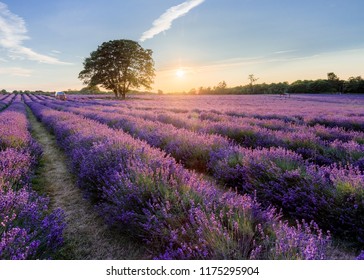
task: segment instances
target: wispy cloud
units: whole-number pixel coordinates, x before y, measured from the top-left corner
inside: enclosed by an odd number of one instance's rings
[[[32,70],[18,67],[8,67],[4,68],[0,68],[0,74],[4,75],[15,76],[26,77],[30,77],[33,71]]]
[[[298,50],[295,49],[291,49],[293,50],[282,50],[274,52],[274,54],[283,54],[295,52]]]
[[[23,45],[23,41],[30,39],[27,35],[27,30],[25,22],[22,18],[17,15],[12,13],[8,8],[6,4],[0,2],[0,47],[6,49],[9,53],[9,57],[16,59],[26,59],[43,63],[52,64],[71,64],[69,63],[60,61],[59,59],[38,53],[29,48],[28,48]]]
[[[153,22],[153,27],[143,33],[140,39],[142,42],[153,37],[158,34],[169,29],[170,29],[171,26],[173,21],[178,18],[186,14],[192,9],[197,6],[203,3],[206,0],[188,0],[190,1],[186,1],[179,5],[174,6],[170,8],[157,19]]]

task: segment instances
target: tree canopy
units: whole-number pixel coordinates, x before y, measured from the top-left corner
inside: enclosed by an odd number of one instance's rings
[[[98,86],[88,86],[83,88],[82,88],[79,92],[83,94],[101,93],[101,91]]]
[[[86,58],[83,64],[84,68],[79,74],[79,78],[89,87],[100,85],[106,89],[113,91],[116,97],[124,99],[127,92],[132,88],[136,89],[142,87],[147,89],[151,89],[150,85],[153,83],[153,79],[155,75],[154,64],[152,57],[152,50],[148,49],[144,49],[135,41],[122,39],[124,40],[114,40],[104,43],[98,47],[96,51],[91,52],[90,57]]]

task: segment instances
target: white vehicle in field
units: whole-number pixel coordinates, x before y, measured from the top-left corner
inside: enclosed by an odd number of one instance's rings
[[[64,100],[64,102],[67,98],[66,99],[66,94],[64,92],[60,91],[55,93],[55,97],[60,100]]]

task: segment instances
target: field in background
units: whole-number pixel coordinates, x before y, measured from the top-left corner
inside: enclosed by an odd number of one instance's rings
[[[129,101],[133,100],[133,107],[163,108],[167,109],[206,110],[217,110],[223,112],[233,111],[243,113],[249,113],[266,115],[267,114],[276,114],[286,116],[301,114],[307,115],[324,114],[333,115],[337,114],[342,115],[347,115],[356,112],[363,115],[364,95],[360,94],[356,95],[312,94],[292,94],[291,97],[275,95],[256,95],[203,95],[199,96],[189,95],[151,95],[135,96],[131,95]],[[111,95],[68,95],[69,100],[77,100],[108,99],[114,97]],[[114,104],[119,104],[119,101],[115,101]]]

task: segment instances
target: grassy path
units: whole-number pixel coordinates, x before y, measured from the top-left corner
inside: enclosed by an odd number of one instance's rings
[[[59,256],[60,259],[148,259],[145,248],[129,237],[125,236],[108,228],[102,219],[98,216],[93,207],[88,201],[84,199],[81,190],[76,187],[76,180],[69,171],[66,158],[63,152],[59,149],[54,136],[49,133],[43,125],[35,117],[28,108],[28,118],[31,124],[32,132],[32,136],[36,139],[43,149],[43,155],[40,165],[37,170],[33,182],[33,187],[39,191],[45,193],[51,198],[53,208],[62,208],[65,213],[65,218],[67,225],[64,233],[65,241],[65,245]]]

